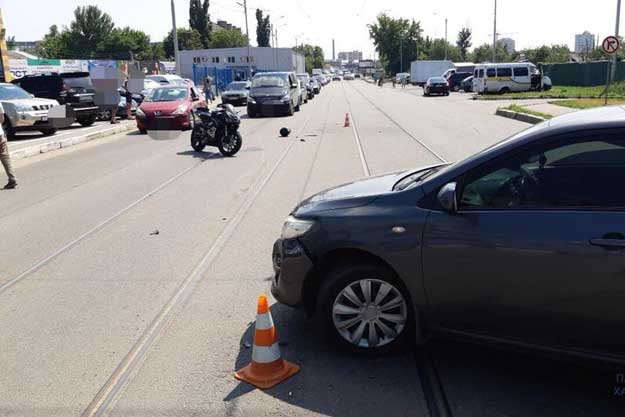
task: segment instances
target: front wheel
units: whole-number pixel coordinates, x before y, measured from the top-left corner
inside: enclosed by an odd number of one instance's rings
[[[287,115],[289,116],[293,116],[294,114],[294,106],[292,102],[291,101],[287,110]]]
[[[203,136],[202,131],[201,133],[199,129],[193,129],[192,133],[191,134],[191,145],[193,149],[197,152],[201,152],[206,146],[206,144],[203,138]]]
[[[219,142],[218,147],[219,150],[223,156],[228,157],[234,156],[240,149],[242,145],[242,138],[239,132],[235,132],[224,138]]]
[[[94,124],[96,120],[96,116],[95,114],[84,117],[78,118],[77,120],[80,125],[84,127],[86,127],[90,126]]]
[[[332,342],[340,348],[356,353],[379,354],[405,345],[414,329],[414,318],[407,293],[402,284],[392,271],[385,267],[373,264],[355,264],[339,267],[331,272],[322,286],[317,299],[317,313],[321,329]]]
[[[54,135],[58,130],[57,128],[43,128],[45,129],[40,129],[40,132],[46,136]]]

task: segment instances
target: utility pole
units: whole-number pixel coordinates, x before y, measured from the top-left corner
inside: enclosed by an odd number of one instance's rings
[[[248,21],[247,6],[247,0],[243,0],[243,5],[245,16],[246,33],[247,39],[247,52],[248,74],[248,79],[250,79],[251,81],[252,73],[251,52],[250,40],[249,31]]]
[[[175,54],[176,68],[176,74],[181,77],[181,72],[179,52],[179,48],[177,30],[175,13],[175,9],[174,0],[171,0],[171,12],[172,16],[173,36],[174,50]]]
[[[445,60],[448,60],[448,20],[449,19],[445,18]]]
[[[403,72],[403,38],[400,38],[400,73]]]
[[[494,19],[493,40],[493,58],[492,62],[496,64],[496,57],[497,37],[497,0],[494,0]]]
[[[616,25],[615,23],[615,34],[614,34],[618,39],[619,37],[620,22],[621,4],[621,0],[617,0]],[[614,80],[616,72],[617,60],[617,51],[613,54],[612,58],[611,79]]]

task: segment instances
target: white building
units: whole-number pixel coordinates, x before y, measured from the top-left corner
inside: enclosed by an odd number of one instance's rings
[[[514,39],[508,38],[501,38],[499,41],[501,42],[508,53],[512,53],[516,51],[516,43]]]
[[[219,87],[238,78],[245,79],[249,78],[248,69],[248,47],[230,48],[195,50],[180,50],[181,77],[193,79],[198,85],[208,75],[214,78],[216,83]],[[250,51],[252,72],[281,71],[305,72],[305,59],[303,54],[288,48],[252,47]]]
[[[587,31],[580,34],[575,35],[575,53],[584,53],[594,49],[595,45],[595,35]]]

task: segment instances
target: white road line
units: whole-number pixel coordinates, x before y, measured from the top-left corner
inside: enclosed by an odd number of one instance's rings
[[[293,138],[266,176],[257,180],[250,189],[246,197],[237,208],[236,213],[229,221],[200,261],[161,310],[141,336],[122,360],[110,377],[81,415],[81,417],[103,417],[108,411],[110,406],[114,403],[123,387],[127,384],[133,371],[144,357],[160,332],[172,318],[175,307],[183,304],[193,292],[197,285],[230,239],[262,191],[277,171],[281,164],[295,144],[299,142]],[[301,131],[305,128],[314,113],[303,123]]]

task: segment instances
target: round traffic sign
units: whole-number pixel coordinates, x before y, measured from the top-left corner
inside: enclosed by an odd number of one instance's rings
[[[602,45],[602,49],[605,53],[609,54],[613,54],[617,52],[620,47],[620,41],[618,37],[614,36],[608,36],[603,40]]]

